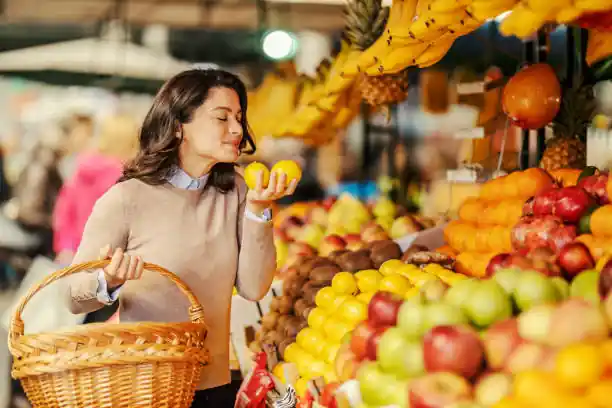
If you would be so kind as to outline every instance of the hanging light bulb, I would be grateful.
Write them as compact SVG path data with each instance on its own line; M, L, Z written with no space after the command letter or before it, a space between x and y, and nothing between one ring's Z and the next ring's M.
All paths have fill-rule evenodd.
M297 40L293 34L283 30L274 30L264 34L262 41L262 50L267 57L274 60L284 60L292 58L295 54L297 50Z

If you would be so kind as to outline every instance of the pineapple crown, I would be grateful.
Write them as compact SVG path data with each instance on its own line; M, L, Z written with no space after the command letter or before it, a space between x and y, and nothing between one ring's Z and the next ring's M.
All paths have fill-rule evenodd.
M577 138L582 141L586 141L587 130L596 112L596 102L594 92L594 82L590 76L585 75L572 85L566 80L562 82L562 96L560 109L553 121L553 130L558 137L562 137Z
M350 45L360 50L364 50L368 48L383 34L389 13L389 8L383 7L382 0L348 0L344 13L346 22L344 36L348 41Z

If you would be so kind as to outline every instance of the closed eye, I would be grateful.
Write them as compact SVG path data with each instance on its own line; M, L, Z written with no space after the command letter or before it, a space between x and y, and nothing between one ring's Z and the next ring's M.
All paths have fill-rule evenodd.
M228 118L227 117L223 118L218 117L217 119L224 122L227 122Z

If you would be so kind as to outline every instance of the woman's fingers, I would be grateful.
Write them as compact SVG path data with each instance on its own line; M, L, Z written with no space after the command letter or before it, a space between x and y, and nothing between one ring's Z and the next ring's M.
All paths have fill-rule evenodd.
M276 197L281 196L286 188L287 180L287 176L284 172L279 175L275 188L274 195Z
M127 256L126 254L125 258L127 258L127 265L126 280L132 280L136 279L136 274L138 263L138 257L134 256Z
M262 171L258 171L257 174L255 190L259 192L260 191L262 191L264 187L263 186L264 172Z
M293 179L289 184L288 188L284 191L284 195L287 196L292 195L295 191L298 184L298 180L297 179Z
M99 260L104 260L110 258L112 255L112 250L110 245L105 245L107 246L102 247L100 251L99 258Z
M135 278L133 279L140 279L143 273L144 267L144 262L140 256L137 256L136 259L137 260L136 265Z
M130 256L123 253L122 256L121 262L118 268L117 273L117 277L122 280L124 280L124 281L129 279L129 266L131 257Z
M117 248L114 252L111 258L110 262L105 269L106 274L112 277L118 277L117 273L122 261L123 257L123 251L119 248Z

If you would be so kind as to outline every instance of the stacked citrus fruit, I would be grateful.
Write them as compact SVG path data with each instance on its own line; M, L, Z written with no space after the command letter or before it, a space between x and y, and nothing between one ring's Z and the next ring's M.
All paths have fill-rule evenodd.
M496 408L515 408L524 407L559 408L563 407L582 408L607 408L612 406L612 350L612 340L608 339L602 342L594 343L583 342L570 345L560 350L556 357L552 371L534 370L525 371L516 375L512 395L497 403Z

